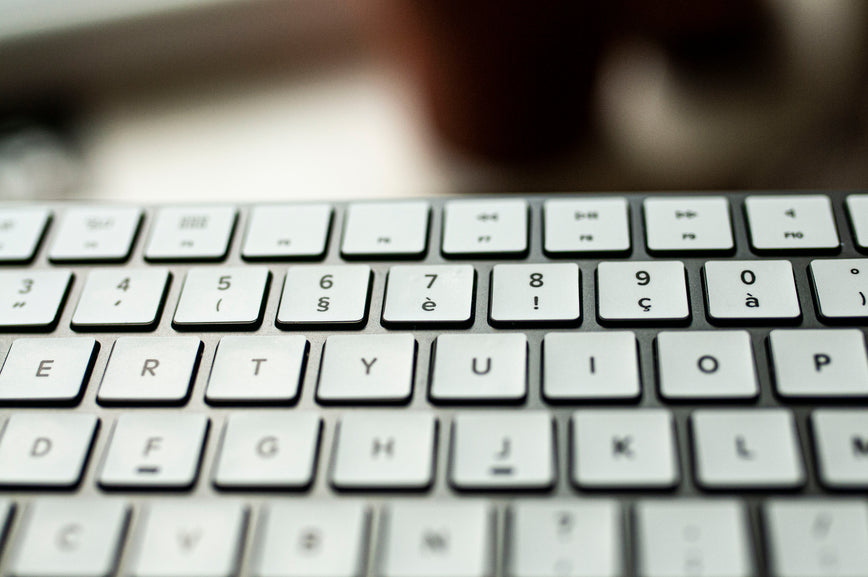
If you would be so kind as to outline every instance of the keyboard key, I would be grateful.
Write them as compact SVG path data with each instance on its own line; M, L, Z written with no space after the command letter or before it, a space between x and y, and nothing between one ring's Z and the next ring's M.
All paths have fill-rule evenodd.
M596 409L576 411L572 416L572 480L578 487L589 489L670 488L677 485L680 479L675 447L674 426L672 415L668 411L660 409Z
M98 330L153 330L158 325L171 277L167 268L123 269L92 269L89 273L71 321L72 328L79 331Z
M71 488L79 484L98 426L98 420L96 416L80 413L62 414L58 413L42 414L17 413L12 415L7 421L0 439L0 485L47 488Z
M55 327L61 314L63 305L72 282L72 274L66 270L31 270L27 271L0 271L0 330L50 330Z
M386 577L486 577L493 574L493 518L486 504L469 501L457 503L426 503L396 502L390 505L384 519L385 530L379 575Z
M676 261L655 261L653 262L604 262L599 265L597 271L597 286L598 314L601 322L640 322L669 321L684 322L690 318L684 264Z
M613 198L569 199L546 200L543 206L544 216L544 252L557 256L575 255L589 253L627 253L631 247L629 223L629 207L624 197Z
M804 484L805 476L792 414L785 409L754 409L750 410L697 410L691 415L697 480L702 487L709 489L724 489L797 488Z
M846 197L846 205L849 215L857 246L863 249L868 249L868 194L852 194Z
M730 251L735 247L733 237L728 198L720 196L713 197L681 197L647 198L643 203L646 229L646 243L649 251L657 252Z
M756 574L752 560L747 512L740 502L733 500L666 500L640 501L636 506L638 577L694 577L698 575L715 575L733 577L749 577Z
M35 339L27 338L17 339L11 346L0 375L0 402L61 403L73 402L79 399L89 378L98 347L94 338L65 338Z
M236 221L237 213L235 207L212 205L210 206L182 206L161 208L155 215L149 239L144 253L147 260L154 261L217 261L225 258Z
M332 207L326 204L293 205L271 204L252 206L241 252L242 256L246 260L300 258L320 258L324 256L332 217Z
M196 337L121 337L116 340L96 398L101 403L129 403L180 404L186 401L202 354L202 342Z
M555 484L554 431L552 419L548 412L536 411L516 414L462 413L455 415L453 425L450 481L455 488L467 490L500 489L549 489Z
M368 265L318 266L299 265L288 268L277 316L277 326L281 328L303 328L322 325L329 329L354 328L364 325L367 318L372 274Z
M868 397L868 360L863 333L857 329L811 329L785 330L777 329L770 332L769 340L776 389L779 394L787 398L824 397Z
M125 529L129 515L129 507L120 500L85 498L73 499L39 499L32 502L25 515L18 543L11 560L11 574L22 577L102 577L114 574Z
M824 486L835 489L868 489L868 410L817 409L812 413L811 420L819 470L819 476Z
M322 420L313 413L294 413L290 415L272 412L246 412L230 414L225 428L221 446L219 459L214 476L214 484L221 488L241 488L295 489L308 487L313 479Z
M420 412L384 413L357 412L343 414L338 426L331 482L337 489L384 489L419 490L428 488L433 481L437 425L433 414Z
M580 289L580 270L575 263L557 263L559 264L504 265L495 265L492 272L490 321L494 324L503 323L573 324L578 322L581 316Z
M727 322L734 321L747 321L751 322L776 320L792 322L801 318L801 312L791 262L782 260L755 260L753 261L709 261L704 266L704 276L707 292L708 316L714 320Z
M364 573L368 513L361 503L343 500L339 502L272 502L267 505L257 533L259 545L254 554L252 576L257 577L361 577Z
M99 484L105 488L143 488L184 489L192 486L198 474L200 459L209 423L205 415L188 413L167 413L163 414L141 413L127 413L119 416L113 431L99 477Z
M840 243L829 198L822 195L776 195L772 196L748 196L745 201L746 212L752 247L759 251L837 249Z
M528 251L528 206L525 200L509 200L459 200L447 201L444 206L442 251L444 255L453 256L487 255L508 256L520 256Z
M636 337L633 332L623 331L568 333L547 333L543 342L543 394L548 400L565 401L596 400L624 400L637 398L641 391Z
M341 253L346 258L378 257L382 258L397 257L420 258L425 254L427 248L430 208L428 202L416 201L401 202L361 203L350 204L347 208Z
M622 553L622 523L620 509L614 500L586 500L579 503L572 501L549 502L529 501L515 503L511 508L507 562L510 577L549 577L618 576L623 574L624 557Z
M430 393L432 400L445 402L490 401L521 401L527 394L527 338L522 334L442 334L435 340Z
M54 241L49 253L49 259L53 262L122 262L128 259L142 220L142 212L140 208L126 207L93 207L71 208L66 211L55 234Z
M868 259L825 259L812 261L810 265L810 273L817 297L818 313L824 320L831 321L846 319L860 319L868 317Z
M4 208L0 209L0 263L24 263L33 259L51 217L51 212L46 208L22 206Z
M261 323L264 305L270 280L270 273L265 266L249 266L245 267L211 267L191 269L187 273L172 323L175 329L214 328L230 328L234 330L251 330L257 328Z
M298 398L308 347L307 339L299 335L283 336L230 336L222 337L217 349L209 378L205 398L210 403L292 403Z
M763 510L767 529L768 554L772 577L840 576L861 577L868 575L868 504L854 500L826 500L801 498L797 500L776 499L766 503Z
M391 324L451 326L466 326L473 322L473 311L475 276L474 268L469 265L442 265L422 266L406 265L391 267L388 275L383 313L383 324Z
M138 528L134 553L130 563L129 576L138 577L230 577L238 574L238 569L247 519L246 507L237 502L218 500L203 502L173 501L151 502L144 513L142 522Z
M675 400L692 399L753 399L759 395L759 386L755 369L750 334L746 331L719 331L665 331L659 333L656 341L660 392L664 398Z
M322 402L399 402L408 400L412 390L415 361L416 343L411 334L368 334L364 335L330 335L325 342L316 400Z

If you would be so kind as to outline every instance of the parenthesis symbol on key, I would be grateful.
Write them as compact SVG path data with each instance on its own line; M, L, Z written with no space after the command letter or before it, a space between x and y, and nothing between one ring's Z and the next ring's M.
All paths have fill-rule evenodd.
M861 291L860 290L859 294L861 298L862 302L862 306L866 306L867 303L868 305L868 300L866 300L866 298L865 294Z
M219 312L220 312L220 307L222 302L222 298L219 298L216 304L216 311Z

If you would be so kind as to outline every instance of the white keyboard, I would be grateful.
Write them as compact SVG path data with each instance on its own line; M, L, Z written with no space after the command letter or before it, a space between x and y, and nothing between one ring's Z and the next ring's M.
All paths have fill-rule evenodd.
M0 204L0 575L12 577L615 577L868 577L868 217L868 194L839 193L508 196L397 202L142 207L61 203L42 205Z

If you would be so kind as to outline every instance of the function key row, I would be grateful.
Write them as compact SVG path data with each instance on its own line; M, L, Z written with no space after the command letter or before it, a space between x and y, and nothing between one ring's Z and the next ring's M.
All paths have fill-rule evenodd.
M448 257L523 257L529 250L529 203L524 199L446 200L443 210L442 253ZM543 248L548 255L625 254L631 250L630 209L626 198L625 197L553 198L543 202ZM732 252L735 248L730 201L726 196L698 196L646 197L643 204L647 251L654 253ZM752 249L759 251L830 251L839 248L840 238L829 197L822 195L756 195L747 197L744 206ZM432 208L424 201L349 203L341 241L341 255L346 259L381 258L423 258L427 250ZM245 260L318 259L325 256L334 210L327 204L289 205L258 205L251 208L241 244L241 255ZM226 258L239 212L232 206L182 206L162 208L156 211L144 251L146 261L218 261ZM122 262L128 259L145 217L141 208L80 206L66 210L48 254L50 262ZM0 208L0 263L27 262L33 258L52 216L48 208ZM858 247L868 250L868 194L853 194L845 199Z

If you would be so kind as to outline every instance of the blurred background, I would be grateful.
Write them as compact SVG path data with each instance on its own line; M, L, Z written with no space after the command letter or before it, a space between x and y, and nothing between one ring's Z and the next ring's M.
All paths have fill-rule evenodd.
M489 192L819 188L868 189L868 3L863 0L584 0L541 2L465 0L0 0L0 199L88 198L156 202L207 200L223 201L408 196Z

